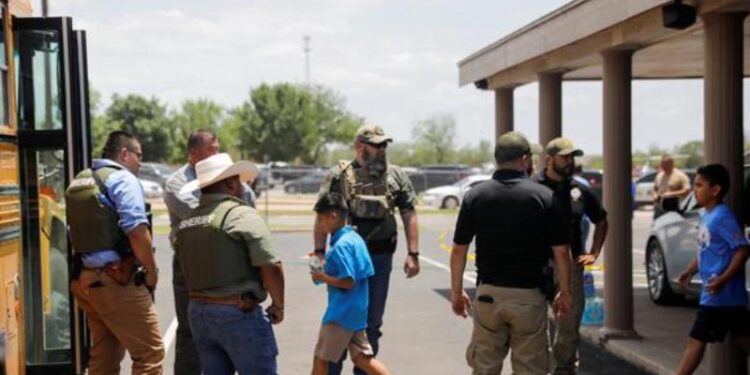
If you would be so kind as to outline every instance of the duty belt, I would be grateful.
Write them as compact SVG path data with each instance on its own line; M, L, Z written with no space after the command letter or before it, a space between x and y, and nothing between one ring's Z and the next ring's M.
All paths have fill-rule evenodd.
M214 296L202 295L198 293L190 293L189 297L191 300L207 304L214 304L234 306L244 311L249 311L253 309L258 305L258 301L250 297L246 294L235 294L227 296L220 296L222 297Z

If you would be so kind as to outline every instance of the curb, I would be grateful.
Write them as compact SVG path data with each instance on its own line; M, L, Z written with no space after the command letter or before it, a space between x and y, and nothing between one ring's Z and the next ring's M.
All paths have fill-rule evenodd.
M612 354L617 357L645 371L660 375L671 375L675 373L673 369L666 367L654 360L643 356L619 343L626 341L639 341L644 339L612 339L603 341L600 334L600 327L596 326L591 326L587 327L581 326L580 331L581 339Z

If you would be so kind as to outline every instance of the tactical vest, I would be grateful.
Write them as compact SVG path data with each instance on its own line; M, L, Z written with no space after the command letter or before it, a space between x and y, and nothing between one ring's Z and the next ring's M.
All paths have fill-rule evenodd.
M230 199L206 205L201 205L192 211L190 216L182 221L178 226L175 243L175 249L181 263L188 288L192 291L224 287L243 281L256 281L260 284L260 274L258 268L251 265L247 247L241 242L230 237L226 232L224 227L227 216L234 209L241 209L246 205Z
M65 196L68 221L70 229L74 252L79 254L108 249L112 249L126 254L129 250L128 238L118 225L119 218L117 212L103 203L99 197L108 197L105 183L111 174L122 169L117 166L106 166L96 170L86 169L80 172L70 184L66 190Z
M379 225L364 236L366 241L392 240L397 228L394 216L395 208L395 198L388 185L388 171L382 176L373 176L369 174L362 168L354 168L351 161L340 161L339 166L342 172L341 185L341 191L348 202L352 224L356 225L359 219L381 221Z

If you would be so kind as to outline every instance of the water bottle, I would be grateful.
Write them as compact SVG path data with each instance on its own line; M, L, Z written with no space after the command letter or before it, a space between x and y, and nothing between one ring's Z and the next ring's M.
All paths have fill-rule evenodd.
M309 254L308 264L310 268L311 271L315 271L322 272L323 270L323 263L322 263L320 258L313 253ZM324 281L319 281L315 280L313 281L315 285L322 285Z
M589 326L602 325L604 321L604 306L603 299L596 296L596 290L595 288L593 270L600 270L603 268L596 266L586 266L583 277L584 289L585 305L583 315L580 323L585 326Z

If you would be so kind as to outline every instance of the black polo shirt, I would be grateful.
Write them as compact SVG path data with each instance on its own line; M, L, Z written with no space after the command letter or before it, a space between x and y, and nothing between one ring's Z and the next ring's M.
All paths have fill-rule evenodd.
M552 189L564 212L568 217L571 225L570 234L570 241L571 253L574 258L586 252L584 248L585 244L582 242L581 221L584 214L595 224L600 222L607 217L607 213L593 192L586 186L572 178L569 178L559 182L547 178L544 172L537 177L539 183Z
M561 208L556 202L551 190L531 180L522 172L511 170L497 170L491 179L472 188L464 198L455 228L454 243L467 246L476 236L476 265L480 282L500 286L519 288L533 288L541 285L542 267L546 265L550 246L567 244L570 240L569 223Z

